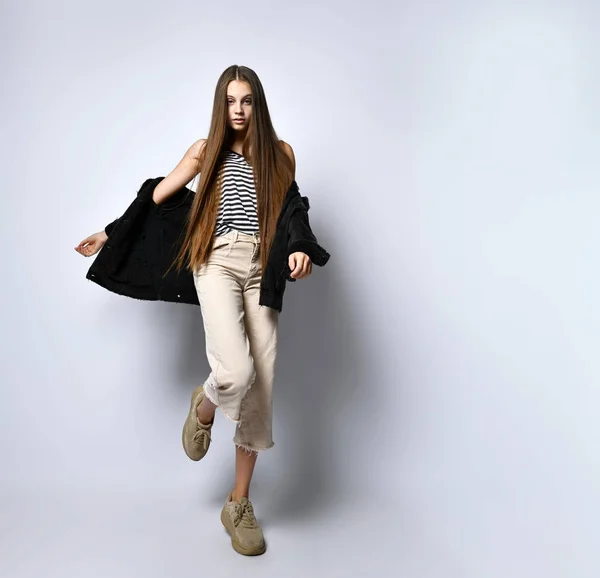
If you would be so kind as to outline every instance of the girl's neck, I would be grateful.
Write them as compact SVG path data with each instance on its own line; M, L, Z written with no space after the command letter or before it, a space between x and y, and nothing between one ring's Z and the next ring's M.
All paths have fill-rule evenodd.
M243 144L244 146L244 142L243 140L239 141L235 141L231 142L229 146L229 149L240 154L242 154Z

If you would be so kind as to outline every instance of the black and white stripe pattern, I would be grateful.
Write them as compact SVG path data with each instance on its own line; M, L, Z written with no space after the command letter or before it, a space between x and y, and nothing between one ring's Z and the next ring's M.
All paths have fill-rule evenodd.
M254 182L253 170L251 166L242 155L230 150L225 150L223 154L222 169L222 182L221 195L218 209L215 235L222 235L234 229L250 234L259 231L259 227L257 211L256 194Z

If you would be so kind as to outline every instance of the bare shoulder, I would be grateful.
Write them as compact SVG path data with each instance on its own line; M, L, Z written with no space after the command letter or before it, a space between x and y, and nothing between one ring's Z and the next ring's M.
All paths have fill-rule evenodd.
M280 144L281 144L283 149L290 159L292 163L293 169L293 178L295 178L296 164L296 162L294 152L292 148L289 144L282 140L279 140Z
M206 143L207 139L200 139L195 142L189 147L188 152L189 156L194 159L198 159Z
M293 150L291 146L286 142L282 140L279 141L287 155L289 156L293 163L294 161L295 163L295 158Z
M194 177L201 169L201 154L206 145L207 139L200 139L196 141L189 147L184 156L183 162L194 167Z

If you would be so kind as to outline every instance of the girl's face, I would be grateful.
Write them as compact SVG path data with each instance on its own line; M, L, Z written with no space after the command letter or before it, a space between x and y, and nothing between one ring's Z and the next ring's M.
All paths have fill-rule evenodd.
M227 92L228 114L228 119L229 125L234 131L245 132L247 129L250 117L252 113L252 97L251 88L248 83L241 81L233 80L228 85Z

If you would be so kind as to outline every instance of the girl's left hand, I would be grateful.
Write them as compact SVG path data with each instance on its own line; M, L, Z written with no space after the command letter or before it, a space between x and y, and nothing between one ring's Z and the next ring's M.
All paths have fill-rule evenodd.
M291 271L290 276L295 279L301 279L306 277L312 273L312 262L309 256L302 252L295 252L290 255L288 259L288 264Z

